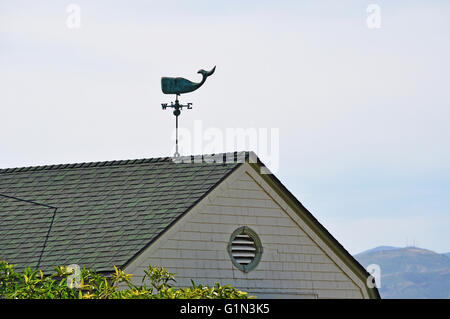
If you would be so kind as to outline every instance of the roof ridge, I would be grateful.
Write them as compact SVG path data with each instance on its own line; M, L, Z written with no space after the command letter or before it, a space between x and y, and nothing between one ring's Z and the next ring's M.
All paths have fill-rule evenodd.
M87 162L72 163L58 164L44 165L28 166L12 168L0 168L0 174L4 173L17 172L48 170L54 169L77 168L96 167L105 166L124 165L131 164L138 164L154 162L160 162L167 161L171 157L157 157L155 158L148 158L134 159L118 160Z
M71 163L59 164L43 165L27 166L11 168L0 168L0 174L6 173L34 171L71 168L83 168L92 167L109 166L133 164L138 164L162 162L173 161L173 162L184 163L188 160L194 163L201 159L201 162L210 162L210 159L216 159L222 156L224 164L232 155L234 161L243 160L247 160L250 158L257 158L255 153L251 151L236 151L234 152L227 152L212 154L205 154L181 156L180 158L168 157L159 157L135 159L117 160L103 161L87 162Z

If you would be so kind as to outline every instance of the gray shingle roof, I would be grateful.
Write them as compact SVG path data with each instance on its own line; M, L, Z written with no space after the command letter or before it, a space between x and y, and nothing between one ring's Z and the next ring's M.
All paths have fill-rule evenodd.
M27 266L50 270L53 265L68 265L74 263L91 267L99 271L110 271L114 265L123 266L201 199L239 165L240 161L229 163L208 163L202 162L175 163L168 157L148 159L45 166L7 169L0 169L0 258L21 268Z

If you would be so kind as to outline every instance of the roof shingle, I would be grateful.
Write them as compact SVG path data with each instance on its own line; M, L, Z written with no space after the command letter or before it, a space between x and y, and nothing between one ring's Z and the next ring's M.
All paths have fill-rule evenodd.
M0 258L21 268L28 266L49 270L55 265L79 264L101 271L111 271L114 265L123 266L194 205L239 165L241 161L222 163L174 162L170 157L159 158L29 167L0 170Z

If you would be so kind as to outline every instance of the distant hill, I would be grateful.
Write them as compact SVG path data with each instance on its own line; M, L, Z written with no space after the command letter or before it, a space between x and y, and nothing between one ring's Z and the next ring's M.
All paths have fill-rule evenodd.
M442 254L450 258L450 252L448 252L446 253Z
M389 246L380 246L353 256L365 267L371 264L378 264L381 268L381 285L379 291L382 298L450 298L450 258L443 254L439 254L429 250L415 247L397 248Z

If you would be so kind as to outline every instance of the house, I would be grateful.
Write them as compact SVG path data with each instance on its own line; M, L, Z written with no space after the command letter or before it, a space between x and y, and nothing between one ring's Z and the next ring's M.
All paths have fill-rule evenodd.
M139 283L148 264L164 266L176 275L178 286L188 286L192 281L210 286L216 282L232 285L259 297L272 298L380 298L377 289L368 287L366 281L372 279L367 272L281 183L273 174L266 174L264 165L251 151L194 157L162 158L0 169L0 258L21 268L26 266L35 267L48 271L55 265L79 264L104 272L111 272L114 264L135 275L134 279Z

